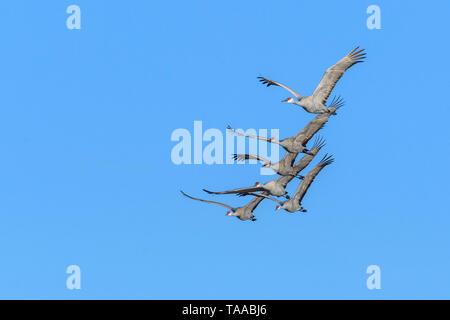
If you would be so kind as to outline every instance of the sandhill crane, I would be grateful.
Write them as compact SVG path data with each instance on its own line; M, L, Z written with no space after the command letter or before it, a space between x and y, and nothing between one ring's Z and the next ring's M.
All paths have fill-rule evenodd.
M300 153L302 152L311 155L311 152L305 146L309 139L305 139L304 133L308 131L309 125L303 129L298 133L294 136L280 140L278 140L273 137L269 138L245 134L235 130L228 125L227 129L239 135L257 139L272 143L278 144L284 148L287 152L296 153ZM335 97L330 104L329 108L330 114L335 113L335 111L344 106L344 100L340 97ZM328 118L321 121L317 118L311 122L312 126L318 122L321 124L318 127L316 124L313 134L322 128ZM329 114L324 115L325 116Z
M273 163L269 160L262 157L256 155L242 154L233 154L233 158L234 160L243 161L249 159L253 159L258 160L264 163L263 167L267 167L272 169L273 170L278 174L282 176L291 176L296 177L300 179L304 178L295 174L292 165L284 161ZM311 155L313 154L309 153L307 153Z
M238 135L261 140L271 143L279 144L281 146L288 152L297 153L304 153L308 154L310 152L309 151L304 145L300 144L294 144L295 136L293 137L288 138L280 140L278 140L274 137L269 137L271 138L257 136L249 134L242 133L234 129L229 125L228 124L227 129Z
M294 95L297 101L290 97L281 102L284 102L296 104L306 110L307 112L319 114L324 113L328 113L331 111L325 107L326 102L330 94L337 82L342 76L344 72L354 65L363 61L365 58L364 48L358 51L359 47L357 47L334 65L327 69L321 80L312 95L307 96L303 96L281 83L262 77L258 77L262 83L267 85L267 87L273 85L282 87Z
M210 194L233 194L244 195L250 192L265 191L271 195L278 196L284 196L287 198L289 198L285 189L277 180L273 180L263 184L258 182L252 187L241 188L225 191L219 192L215 192L204 189L202 190Z
M256 221L256 218L254 218L253 211L256 206L252 208L252 207L248 206L240 207L235 208L225 204L218 202L205 200L193 197L188 195L182 191L180 190L181 193L185 196L191 199L203 202L219 205L229 209L229 211L225 214L228 216L234 216L244 221L250 219L253 221Z

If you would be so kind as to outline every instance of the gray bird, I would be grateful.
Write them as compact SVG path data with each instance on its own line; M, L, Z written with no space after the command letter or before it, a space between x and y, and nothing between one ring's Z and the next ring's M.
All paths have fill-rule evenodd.
M294 153L303 153L311 155L311 151L305 147L307 142L303 134L307 126L294 136L280 140L273 137L269 138L263 137L247 134L242 133L233 129L230 125L226 128L238 135L261 140L272 143L278 144L284 148L287 152ZM332 101L329 106L330 114L334 114L339 108L343 107L345 103L341 97L334 97ZM242 158L237 160L243 160ZM264 161L264 159L259 161Z
M326 107L326 102L331 92L334 88L337 82L342 76L344 72L354 65L363 61L366 57L363 49L358 51L359 47L357 47L334 65L327 69L321 80L312 95L307 96L303 96L285 85L281 83L262 77L258 77L262 83L267 85L267 87L272 85L281 87L285 89L295 96L296 100L295 101L291 96L281 102L292 103L298 105L308 112L318 114L331 112Z
M227 129L233 132L238 135L247 137L262 140L271 143L277 144L283 147L287 152L296 153L303 153L310 154L310 152L305 146L300 143L294 143L295 141L295 136L288 138L280 140L279 140L274 137L269 137L271 138L257 136L249 134L242 133L234 129L229 125L228 124Z
M229 209L229 210L226 214L226 216L234 216L238 218L243 221L250 219L253 221L257 221L253 214L253 213L254 208L259 204L253 205L255 206L250 205L250 204L243 207L239 207L235 208L230 206L229 205L218 202L205 200L192 197L180 190L181 193L185 196L191 199L203 202L219 205Z

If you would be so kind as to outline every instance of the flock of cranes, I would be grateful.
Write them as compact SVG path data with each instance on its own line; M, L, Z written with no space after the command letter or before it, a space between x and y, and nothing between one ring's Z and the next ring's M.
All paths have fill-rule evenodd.
M335 64L327 69L321 80L313 93L308 96L303 96L285 85L281 83L262 77L258 77L259 81L268 86L279 86L290 92L295 98L289 97L281 102L291 103L302 107L305 111L317 115L310 123L294 136L280 140L240 133L229 126L227 129L239 135L254 139L259 139L282 146L286 152L282 160L276 163L257 155L241 154L234 154L233 158L238 161L253 159L263 162L265 167L272 168L279 176L278 178L263 184L256 182L253 186L218 192L202 189L209 194L235 194L239 196L252 196L253 198L247 205L240 207L233 207L220 202L206 200L193 197L181 191L184 196L194 200L218 205L229 209L226 216L234 216L244 221L249 220L256 221L253 212L262 200L268 199L277 203L276 210L282 209L289 212L306 212L302 205L302 201L312 183L322 169L334 162L333 156L327 154L304 176L298 174L306 168L325 145L325 140L321 137L316 137L315 141L310 149L305 148L307 144L319 130L323 128L331 115L337 115L336 111L344 105L342 98L334 97L327 108L326 103L337 82L348 69L354 65L364 61L365 57L364 49L356 48ZM293 196L289 197L286 187L295 178L301 180ZM301 159L295 162L299 153L305 154Z

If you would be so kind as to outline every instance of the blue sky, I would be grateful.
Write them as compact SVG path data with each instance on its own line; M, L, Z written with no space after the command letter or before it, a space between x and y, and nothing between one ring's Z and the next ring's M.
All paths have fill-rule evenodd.
M449 105L445 94L448 90L448 2L336 1L184 1L20 1L1 2L2 54L0 126L1 155L0 160L0 238L2 262L0 266L0 299L350 299L450 298L449 211ZM179 195L179 188L190 194L239 206L251 199L204 195L202 188L221 190L273 179L259 174L260 165L173 165L170 155L175 143L169 139L175 128L192 129L194 120L202 120L203 127L224 130L228 124L241 128L279 128L281 137L292 136L314 117L295 106L279 103L288 95L280 88L265 88L255 80L260 75L279 80L306 94L312 92L326 69L358 45L367 49L368 61L349 69L333 91L346 99L346 107L320 132L328 141L322 152L334 153L336 162L325 169L311 187L303 202L309 213L295 214L274 211L274 202L263 201L256 211L257 223L226 217L224 208L192 201ZM66 289L66 267L73 264L81 267L81 290ZM366 289L366 268L373 263L381 268L381 290ZM66 29L67 7L73 3L81 6L81 30ZM380 5L382 30L368 30L366 8L372 4ZM293 183L288 188L292 194L297 186Z

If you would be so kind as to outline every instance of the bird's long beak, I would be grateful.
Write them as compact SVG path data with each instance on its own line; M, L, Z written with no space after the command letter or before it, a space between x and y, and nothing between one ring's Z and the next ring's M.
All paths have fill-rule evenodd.
M287 102L288 100L288 98L281 101L282 102Z

